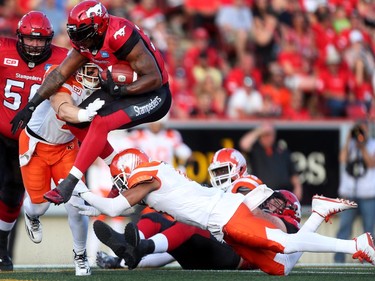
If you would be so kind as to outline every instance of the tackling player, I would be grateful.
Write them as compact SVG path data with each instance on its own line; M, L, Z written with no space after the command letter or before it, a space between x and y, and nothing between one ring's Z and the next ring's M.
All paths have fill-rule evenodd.
M102 91L98 91L85 101L84 106L98 98L103 98L107 103L91 123L88 129L77 136L82 143L81 147L73 167L67 177L54 189L44 194L47 200L56 204L60 204L69 200L75 186L89 167L104 151L108 133L113 130L129 128L144 123L156 121L163 117L169 110L171 103L171 94L168 82L168 74L162 56L142 30L129 20L109 15L103 4L93 0L87 0L79 3L70 10L67 22L67 31L71 41L72 49L64 61L53 71L46 78L37 93L24 109L12 121L12 131L16 132L19 127L24 127L29 120L36 106L56 92L60 87L79 67L90 61L95 63L104 69L121 61L126 61L138 75L138 79L133 83L119 87L114 84L109 71L107 80L102 83ZM106 152L106 157L114 157L114 150Z
M13 270L13 264L9 256L8 247L8 237L10 232L15 224L20 212L24 193L18 158L18 143L19 133L12 135L10 122L18 112L24 108L30 99L35 93L42 83L43 77L48 66L55 64L59 64L66 56L68 50L51 44L54 33L52 26L45 14L37 11L30 11L22 17L18 24L17 33L17 39L9 38L0 38L0 86L1 92L0 99L1 103L0 110L0 219L0 270Z
M57 185L59 180L66 177L73 164L79 149L78 141L68 129L66 122L79 123L91 121L99 109L103 106L104 102L98 99L88 105L86 109L82 109L76 106L100 88L98 75L100 70L95 64L89 63L81 67L78 72L67 81L50 99L43 102L35 111L27 126L21 133L19 141L19 157L23 181L27 192L24 202L24 211L27 234L34 243L40 243L42 239L42 226L39 219L47 210L50 204L42 196L51 189L51 180ZM73 196L65 205L68 216L69 224L73 237L73 250L76 275L90 275L91 273L86 254L86 248L88 225L88 217L80 215L72 203L80 201L79 197ZM52 66L45 75L47 75L56 66ZM84 184L81 180L78 184Z
M267 273L281 275L288 274L300 257L301 253L294 253L306 249L310 251L338 251L347 246L345 252L354 254L354 258L363 258L372 262L374 258L374 249L368 241L372 241L368 234L361 235L351 246L351 241L342 241L307 232L316 230L317 226L332 213L357 206L355 204L341 200L334 200L316 196L313 201L313 214L309 223L304 224L305 230L303 235L288 235L275 228L281 225L274 217L270 218L263 212L256 209L251 200L255 199L256 204L262 201L257 197L266 191L264 186L259 186L246 196L230 193L225 193L221 190L214 188L209 189L189 180L165 163L155 162L149 162L147 155L137 149L129 149L124 151L119 160L122 164L130 187L135 188L121 193L126 197L118 197L111 199L101 198L83 190L81 196L88 202L107 215L117 214L121 210L126 209L124 205L131 204L135 201L142 200L156 210L167 212L180 221L195 225L211 231L219 240L223 235L225 241L239 254L247 261L256 268L260 268ZM133 256L124 247L119 254L132 264ZM318 239L326 244L318 246L309 240ZM229 220L229 225L224 223L223 234L220 219ZM240 226L241 230L235 234L227 231L233 231ZM237 209L231 218L233 203ZM336 242L338 248L332 246L328 243ZM268 237L268 231L276 233ZM280 255L283 251L292 255ZM231 220L240 220L233 224ZM124 199L130 199L126 204ZM274 264L271 268L270 261ZM258 260L259 255L263 258ZM213 200L218 202L212 204ZM250 213L248 206L252 209ZM130 231L137 234L137 231ZM204 208L208 208L206 213ZM267 233L263 232L267 229Z

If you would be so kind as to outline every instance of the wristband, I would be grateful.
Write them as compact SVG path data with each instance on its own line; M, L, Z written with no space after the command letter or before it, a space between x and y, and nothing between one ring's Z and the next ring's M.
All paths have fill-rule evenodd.
M87 110L85 109L79 109L77 118L79 122L86 122L90 121L90 120L88 116Z
M29 102L33 104L35 107L35 108L46 99L44 98L36 92Z

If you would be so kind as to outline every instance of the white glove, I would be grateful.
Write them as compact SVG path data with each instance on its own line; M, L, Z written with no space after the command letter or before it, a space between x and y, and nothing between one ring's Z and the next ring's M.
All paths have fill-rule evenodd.
M72 195L76 196L81 197L81 194L86 192L90 192L90 191L84 183L80 180L76 186L75 187L73 191Z
M72 204L75 208L79 209L78 213L82 215L88 216L92 216L95 217L101 215L101 212L99 210L94 207L82 204L80 204L72 203Z
M97 98L97 99L90 103L86 108L87 109L80 109L78 112L78 118L79 122L91 122L95 115L97 115L97 111L102 108L105 103L105 101L100 99L101 98Z

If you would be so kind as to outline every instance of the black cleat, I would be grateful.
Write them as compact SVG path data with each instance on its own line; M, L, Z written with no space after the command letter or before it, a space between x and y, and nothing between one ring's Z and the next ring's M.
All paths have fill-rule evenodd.
M141 241L137 225L131 222L126 225L124 234L126 243L126 249L124 255L125 262L129 269L131 270L137 267L143 256L140 252L138 247Z
M124 254L126 249L126 243L124 235L115 231L107 224L101 221L97 220L93 223L93 228L96 235L99 240L104 244L113 250L113 251L118 257L123 258L124 258Z
M0 258L0 271L13 271L13 264L11 258L8 256L4 256Z

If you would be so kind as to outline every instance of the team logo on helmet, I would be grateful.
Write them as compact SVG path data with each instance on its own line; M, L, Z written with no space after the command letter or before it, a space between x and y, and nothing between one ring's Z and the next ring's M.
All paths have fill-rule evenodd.
M98 16L102 16L103 14L102 7L100 3L96 4L95 6L91 7L86 11L86 15L87 17L91 17L92 15L93 14Z

